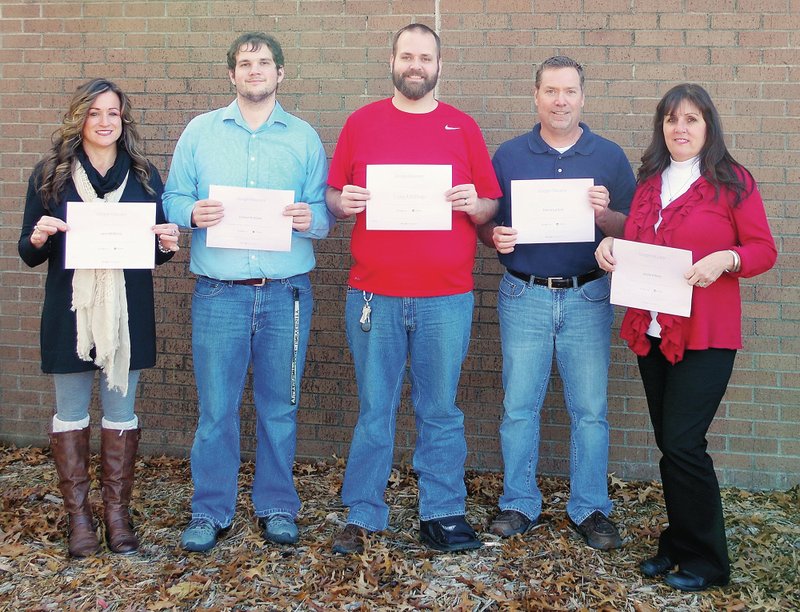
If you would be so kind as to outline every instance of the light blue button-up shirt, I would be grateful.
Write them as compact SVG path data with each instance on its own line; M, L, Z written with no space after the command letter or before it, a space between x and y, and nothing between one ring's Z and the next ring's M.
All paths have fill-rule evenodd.
M163 207L168 220L183 227L191 228L191 213L196 201L208 198L210 185L264 188L295 191L295 201L308 203L312 212L311 227L305 232L293 231L291 250L287 252L214 248L206 246L206 229L193 228L190 269L193 273L221 280L237 280L253 278L285 278L310 271L315 265L312 239L325 238L334 222L325 205L327 158L318 134L308 123L286 112L277 101L269 119L256 130L252 130L243 119L236 99L229 106L199 116L190 121L177 143L163 197Z

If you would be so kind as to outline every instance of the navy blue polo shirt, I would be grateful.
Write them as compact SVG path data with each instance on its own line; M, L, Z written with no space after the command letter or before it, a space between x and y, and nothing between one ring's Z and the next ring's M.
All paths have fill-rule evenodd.
M595 185L604 185L610 193L610 208L628 215L636 183L630 164L621 148L616 144L591 132L584 123L580 123L583 132L578 142L563 154L549 146L541 137L541 125L537 124L532 131L503 143L496 152L492 160L497 177L504 195L500 199L496 221L498 225L511 226L511 180L574 178L593 178ZM544 277L567 277L584 274L597 268L594 252L603 235L602 231L595 225L595 241L579 243L518 244L512 253L499 255L500 262L507 268L526 274Z

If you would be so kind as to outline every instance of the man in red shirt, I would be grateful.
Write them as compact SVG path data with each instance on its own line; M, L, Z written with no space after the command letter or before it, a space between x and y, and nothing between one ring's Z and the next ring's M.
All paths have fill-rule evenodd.
M436 32L421 24L410 24L395 34L391 59L394 96L365 106L353 113L344 124L331 164L326 199L329 210L339 219L356 215L351 238L352 264L345 313L348 342L353 356L359 390L360 414L355 428L342 490L343 503L350 508L346 528L334 539L333 550L339 553L362 552L367 534L387 528L389 511L383 496L392 466L396 411L408 361L417 432L413 464L419 478L420 534L423 542L436 550L451 551L479 548L481 543L465 519L464 462L467 454L462 415L455 401L461 366L467 352L473 310L472 271L476 246L476 226L493 219L501 194L480 129L470 116L436 99L434 91L441 67L440 40ZM441 194L452 208L452 229L367 229L366 209L371 206L371 194L367 187L367 167L389 164L442 165L451 167L453 186ZM426 200L420 207L436 206Z

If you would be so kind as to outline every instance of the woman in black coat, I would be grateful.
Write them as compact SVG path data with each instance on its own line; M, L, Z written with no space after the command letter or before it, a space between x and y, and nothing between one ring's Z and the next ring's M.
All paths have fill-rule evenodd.
M52 147L30 176L18 252L25 263L32 267L48 262L41 326L42 371L53 375L56 392L56 408L50 440L69 523L69 554L80 558L97 552L99 545L89 499L89 407L95 371L101 371L100 395L103 412L101 435L102 493L107 544L113 552L133 553L139 546L128 512L140 428L134 410L135 391L141 369L155 366L155 328L152 274L150 269L107 270L65 269L65 242L67 202L106 201L111 207L117 202L155 202L156 216L152 232L156 265L168 261L178 249L178 226L167 223L160 203L164 185L156 169L144 158L128 98L116 84L104 79L95 79L77 88L60 128L54 133Z

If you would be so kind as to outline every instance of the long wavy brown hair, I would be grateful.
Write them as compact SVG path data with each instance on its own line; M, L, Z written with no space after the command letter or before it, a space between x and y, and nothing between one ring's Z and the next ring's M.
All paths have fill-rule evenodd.
M641 158L642 164L638 170L637 179L642 182L651 176L662 173L670 164L670 155L663 132L663 124L664 118L675 113L682 101L689 101L700 110L706 125L706 140L699 154L700 172L715 189L717 198L721 188L725 187L731 190L734 196L733 207L737 206L752 190L752 174L732 157L725 144L720 116L707 91L700 84L684 83L673 87L662 97L657 106L653 121L653 133L651 141ZM745 174L751 180L749 189L744 179Z
M150 165L141 149L141 140L133 118L129 97L114 83L106 79L96 78L78 87L62 120L62 124L53 134L51 148L37 166L41 180L38 190L44 206L49 211L58 204L58 199L65 185L71 177L72 164L76 157L76 152L82 144L82 132L88 111L98 96L110 90L119 97L121 106L122 133L117 143L119 147L124 148L131 157L133 170L146 191L153 196L157 195L149 185L150 175Z

